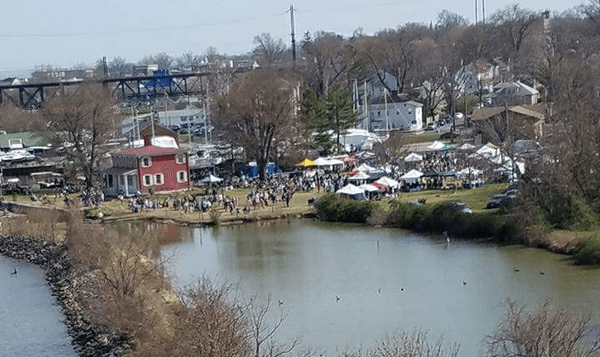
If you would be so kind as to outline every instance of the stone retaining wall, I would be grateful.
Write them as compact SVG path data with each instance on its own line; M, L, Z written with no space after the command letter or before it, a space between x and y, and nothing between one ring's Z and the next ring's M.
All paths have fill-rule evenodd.
M89 284L94 284L95 276L89 274L85 275L77 275L70 260L64 245L26 237L16 236L6 236L0 235L0 254L16 259L24 260L44 268L46 272L46 278L53 294L58 301L66 317L66 324L76 350L80 356L90 357L94 356L111 357L123 356L130 347L131 342L126 336L111 328L93 323L86 316L86 312L78 298L87 294L84 287Z

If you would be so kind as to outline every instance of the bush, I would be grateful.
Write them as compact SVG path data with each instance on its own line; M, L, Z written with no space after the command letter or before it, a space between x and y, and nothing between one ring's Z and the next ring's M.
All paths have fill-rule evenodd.
M320 198L315 204L316 211L318 216L321 220L338 222L357 223L365 223L375 210L376 206L374 203L367 201L358 201L346 198L333 194L329 194Z
M390 204L391 211L388 220L388 225L394 227L409 229L419 231L425 230L426 222L430 221L431 211L424 206L417 205L409 203L404 203L397 201L392 201Z
M576 247L574 251L573 260L576 265L600 265L600 236L597 234L580 240Z
M480 213L464 214L457 205L452 202L444 202L432 207L422 206L394 201L390 203L391 211L388 216L388 226L403 228L423 232L433 232L440 233L446 231L450 235L465 238L472 238L493 237L502 241L513 241L520 235L517 221L509 216L498 214Z
M553 228L560 229L583 230L588 230L597 225L598 219L591 207L581 198L572 194L556 191L552 191L545 204L540 205L543 212L545 221Z

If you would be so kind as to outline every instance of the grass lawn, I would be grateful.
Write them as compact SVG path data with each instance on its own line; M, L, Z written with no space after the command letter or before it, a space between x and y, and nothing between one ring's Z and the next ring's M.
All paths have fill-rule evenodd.
M434 131L430 131L432 132L426 132L422 134L416 135L406 135L401 137L400 142L401 144L406 145L416 144L421 143L432 142L440 139L440 134Z
M430 190L417 192L401 193L398 195L398 199L403 202L413 201L417 201L420 199L426 199L426 205L432 205L447 201L456 200L464 201L473 211L481 211L485 210L487 202L492 196L499 193L508 187L508 184L487 184L479 188L471 189L459 189L453 192L452 190Z
M136 214L132 214L128 206L128 201L109 200L104 202L98 207L89 210L89 216L97 217L100 212L106 217L124 217L129 216L150 219L148 218L169 219L192 223L204 223L211 222L214 218L212 212L200 213L202 212L185 213L181 210L176 211L171 208L162 208ZM289 208L283 201L278 202L273 206L258 207L254 208L246 199L250 189L235 189L237 190L226 191L225 196L233 198L237 198L240 209L247 206L251 208L251 212L244 217L258 219L286 215L302 214L309 211L308 199L313 196L318 197L322 196L324 192L318 193L316 191L310 192L296 192L290 202ZM230 221L240 219L245 216L241 215L227 213L221 204L215 205L217 214L222 221ZM178 198L192 194L201 196L205 194L205 190L193 189L192 191L176 194L175 197ZM160 201L164 200L166 196L158 194L155 197ZM168 204L172 204L171 200Z
M487 184L480 188L474 189L459 189L454 192L450 190L434 190L405 193L399 193L398 199L404 202L426 199L426 204L431 205L451 200L462 200L475 211L483 211L489 198L505 189L508 184ZM89 215L96 218L101 211L104 217L135 216L142 218L152 218L171 219L179 221L187 221L191 223L200 223L212 221L212 216L207 212L202 215L197 212L186 214L181 211L175 211L171 208L162 208L155 211L144 212L134 215L130 211L127 200L107 200L98 207L89 209ZM308 200L311 196L319 197L323 195L323 190L319 193L313 192L296 192L290 202L290 206L286 207L285 202L279 202L274 206L259 207L252 210L248 217L265 218L271 216L301 214L309 211ZM55 198L53 194L47 194L47 205L39 201L33 203L27 195L9 195L3 197L8 200L32 205L64 208L68 208L61 198ZM248 189L237 189L225 192L225 196L237 198L240 209L246 206L253 208L247 201ZM234 220L239 216L226 213L221 205L217 205L217 211L223 221ZM177 199L187 195L204 195L206 190L195 188L191 191L174 194ZM167 197L157 193L156 198L161 202ZM382 206L387 206L387 201L382 201ZM77 203L78 195L72 195ZM38 199L42 195L37 193Z

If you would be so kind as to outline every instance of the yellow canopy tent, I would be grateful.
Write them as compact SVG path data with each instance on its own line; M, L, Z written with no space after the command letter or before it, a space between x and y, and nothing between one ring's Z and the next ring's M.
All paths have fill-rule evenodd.
M307 159L306 159L301 162L301 163L294 165L298 167L303 167L314 166L314 164L311 160Z

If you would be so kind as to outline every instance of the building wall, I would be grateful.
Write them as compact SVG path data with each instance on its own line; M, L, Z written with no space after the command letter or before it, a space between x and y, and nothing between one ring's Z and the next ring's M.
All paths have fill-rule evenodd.
M158 122L162 125L168 127L179 125L187 124L192 123L192 126L197 126L205 123L206 119L205 114L203 109L197 108L190 109L176 110L170 110L158 112L159 117Z
M139 159L139 169L138 167L140 183L139 182L141 192L148 192L152 187L155 192L183 190L189 188L189 159L186 154L183 154L185 158L185 163L176 163L175 155L156 156L151 158L151 165L148 167L142 167L143 159ZM183 182L179 182L178 178L179 172L185 172L185 176L186 180ZM157 184L156 177L157 174L162 174L162 183ZM149 186L146 182L145 175L151 175L152 180Z
M422 107L414 105L410 103L405 102L403 103L389 103L387 106L387 114L389 122L389 130L401 130L414 131L422 129ZM370 105L369 111L371 127L372 131L387 129L386 112L386 108L385 104Z

